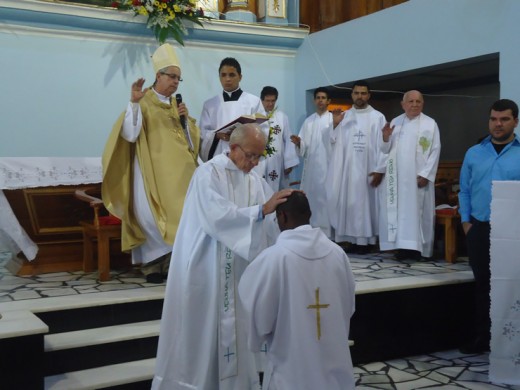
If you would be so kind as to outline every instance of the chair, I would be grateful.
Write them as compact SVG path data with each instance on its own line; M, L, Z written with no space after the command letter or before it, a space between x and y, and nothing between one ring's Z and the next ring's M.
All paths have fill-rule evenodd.
M95 266L93 252L93 243L97 240L97 266L100 281L108 281L110 278L110 239L121 239L121 221L112 216L101 216L100 214L105 211L104 205L102 200L86 193L91 191L95 188L87 188L85 189L77 189L74 194L76 198L82 201L88 202L94 211L94 218L90 221L80 221L83 235L83 268L84 272L94 272Z

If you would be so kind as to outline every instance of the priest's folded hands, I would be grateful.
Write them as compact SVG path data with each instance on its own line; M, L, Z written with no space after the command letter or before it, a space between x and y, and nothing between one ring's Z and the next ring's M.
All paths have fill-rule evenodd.
M273 194L271 198L262 206L262 213L264 217L269 214L275 211L278 205L285 202L287 197L291 195L294 191L304 192L300 190L290 189L283 189Z

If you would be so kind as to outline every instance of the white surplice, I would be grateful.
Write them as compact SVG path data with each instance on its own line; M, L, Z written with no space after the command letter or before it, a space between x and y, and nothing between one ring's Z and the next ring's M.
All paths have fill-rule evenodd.
M245 390L258 388L258 377L254 354L247 350L243 311L235 291L246 265L270 244L274 242L279 231L273 214L259 219L261 207L271 197L272 192L265 181L254 172L244 173L224 154L220 154L196 170L189 187L173 251L166 288L160 331L156 368L152 389Z
M337 243L346 241L360 245L375 244L379 229L377 191L370 184L372 178L368 175L373 172L385 173L385 156L380 150L382 139L381 130L386 122L384 115L370 106L364 109L353 108L347 111L343 119L337 127L331 131L332 155L329 167L327 181L327 193L330 221L334 231L334 239Z
M320 229L306 225L281 232L275 245L263 251L246 269L239 284L239 296L247 313L248 335L248 346L253 351L267 351L267 365L263 385L263 390L316 389L336 390L354 389L354 376L348 342L350 320L355 308L355 283L348 259L342 249L327 238Z
M436 121L422 113L411 120L404 114L393 119L390 125L395 127L389 141L381 143L381 151L388 156L387 165L387 172L380 186L380 250L407 249L420 251L424 257L431 257L433 253L435 214L435 194L434 185L441 148L439 131ZM389 174L388 169L391 165L396 167L396 185L393 190L389 192ZM397 198L395 223L391 223L392 217L388 207L388 200ZM422 188L417 187L417 175L428 179L428 184ZM391 232L395 233L395 241L390 238ZM391 164L392 157L396 163Z
M204 102L203 108L200 119L199 126L201 133L201 147L200 156L203 161L207 161L209 152L215 136L215 131L236 119L242 115L250 115L258 113L263 110L261 102L258 97L243 91L240 97L237 101L229 101L225 102L222 93L209 99ZM224 151L230 144L226 141L220 140L213 155L216 156Z
M301 140L300 147L296 149L298 153L303 159L303 169L300 188L305 192L309 202L312 213L312 216L310 221L312 226L321 228L328 238L331 236L331 228L328 213L326 189L326 180L331 149L330 136L332 129L332 114L327 111L321 116L315 113L308 117L304 122L300 130L299 136Z
M267 128L272 128L272 146L275 150L274 154L267 157L263 165L263 176L274 192L284 188L288 187L288 180L285 176L284 169L292 168L299 164L299 158L296 152L295 145L291 142L290 137L292 134L287 115L281 111L276 109L267 122ZM263 111L262 113L267 116L269 113Z

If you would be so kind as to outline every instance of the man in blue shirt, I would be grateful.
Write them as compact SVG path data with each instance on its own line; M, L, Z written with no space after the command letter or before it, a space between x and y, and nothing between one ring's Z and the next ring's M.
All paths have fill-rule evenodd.
M463 353L477 353L489 351L490 333L491 322L489 313L490 307L490 229L491 186L493 180L520 180L520 139L515 135L514 130L518 124L518 107L516 103L507 99L497 100L491 107L489 121L489 136L468 150L465 156L460 175L460 189L459 198L461 219L467 242L469 262L472 268L475 280L476 315L475 322L475 336L471 343L459 349Z

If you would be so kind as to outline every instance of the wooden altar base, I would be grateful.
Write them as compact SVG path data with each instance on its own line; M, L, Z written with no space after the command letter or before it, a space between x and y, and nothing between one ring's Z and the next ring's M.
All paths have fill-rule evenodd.
M83 239L80 221L93 219L93 212L88 204L75 198L74 193L75 189L95 188L90 192L94 195L100 194L100 184L91 184L87 185L43 187L3 191L17 219L28 235L38 246L38 252L36 258L30 262L21 252L8 263L7 268L16 275L26 276L65 271L78 271L83 269ZM120 249L120 240L112 240L110 244L110 257L111 265L114 269L130 267L130 255L122 253Z
M39 249L37 257L32 261L28 261L22 252L12 257L10 261L6 264L6 268L14 275L23 276L31 276L48 273L63 272L71 272L84 270L83 254L83 240L75 242L54 243L47 245L39 245ZM110 268L116 270L122 270L131 268L131 255L120 252L120 240L114 240L110 242ZM97 264L97 255L95 255L93 264ZM93 271L92 268L87 271Z

